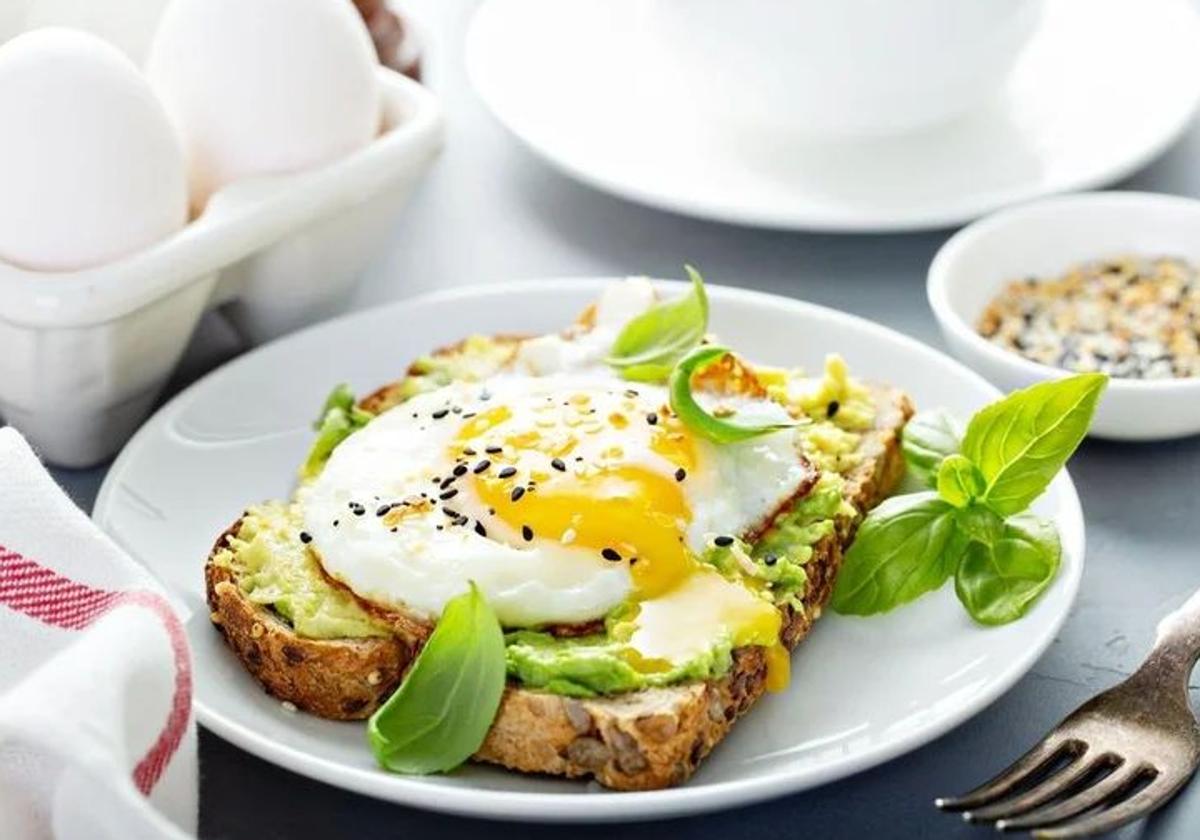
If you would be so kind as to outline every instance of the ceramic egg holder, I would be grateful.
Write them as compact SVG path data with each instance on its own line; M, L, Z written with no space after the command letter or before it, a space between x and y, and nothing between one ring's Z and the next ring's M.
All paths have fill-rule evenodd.
M48 462L69 467L91 466L112 455L147 415L182 354L202 313L220 306L248 344L258 344L337 312L366 265L380 252L408 194L436 156L442 144L442 119L436 100L426 89L390 70L380 69L384 119L381 132L368 146L323 167L295 174L247 179L218 191L200 216L172 237L114 263L69 273L32 272L0 261L0 416L20 430Z

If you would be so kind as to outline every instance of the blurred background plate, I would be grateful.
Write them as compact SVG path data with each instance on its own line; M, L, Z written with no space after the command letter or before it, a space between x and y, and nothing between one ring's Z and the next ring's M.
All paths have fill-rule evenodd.
M644 0L487 0L478 11L467 38L467 67L476 90L499 120L532 150L568 174L599 189L658 208L720 221L781 229L871 232L911 230L957 225L1002 206L1052 193L1094 187L1125 177L1161 153L1187 125L1200 99L1200 25L1189 0L1047 0L1042 21L1001 94L966 116L937 128L892 138L835 143L810 141L700 117L695 101L710 91L682 97L670 84L673 69L653 38Z

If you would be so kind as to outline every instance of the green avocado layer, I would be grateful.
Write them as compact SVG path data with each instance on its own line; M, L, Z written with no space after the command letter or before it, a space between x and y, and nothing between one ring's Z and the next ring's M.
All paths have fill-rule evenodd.
M358 638L389 635L388 625L374 618L347 592L330 584L321 572L315 559L299 540L301 525L295 508L279 503L270 503L247 510L237 533L228 538L226 546L215 555L214 562L231 570L238 585L249 600L271 608L290 623L298 635L313 639Z

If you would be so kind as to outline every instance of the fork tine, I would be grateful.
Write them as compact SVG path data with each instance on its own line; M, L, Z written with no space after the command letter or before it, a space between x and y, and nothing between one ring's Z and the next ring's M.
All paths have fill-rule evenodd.
M961 796L935 799L935 805L942 810L961 811L979 807L990 803L1006 795L1032 774L1044 769L1064 756L1071 756L1073 762L1086 752L1086 745L1075 739L1055 740L1052 733L988 782Z
M1046 840L1063 840L1088 836L1111 831L1142 817L1171 797L1178 787L1164 784L1157 778L1133 796L1107 809L1091 813L1057 826L1035 830L1032 836Z
M1083 813L1103 803L1118 794L1149 769L1145 764L1132 769L1118 768L1108 775L1063 801L1046 805L1016 817L998 820L995 827L1003 831L1031 830L1054 824Z
M1109 752L1089 761L1075 759L1070 764L1042 780L1028 790L1014 797L1006 797L989 805L965 812L962 817L970 822L989 822L1016 817L1065 795L1077 792L1081 784L1104 769L1120 766L1121 759Z

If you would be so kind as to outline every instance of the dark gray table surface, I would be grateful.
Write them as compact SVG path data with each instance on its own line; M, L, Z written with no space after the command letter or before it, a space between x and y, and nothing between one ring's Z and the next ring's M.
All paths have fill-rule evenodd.
M449 126L447 149L397 225L392 247L364 282L352 305L362 307L442 286L540 276L642 274L677 276L685 260L700 266L710 281L794 296L864 315L939 347L941 342L924 298L925 268L949 231L910 235L844 236L767 232L701 222L636 206L567 180L525 151L486 113L465 82L460 43L474 3L445 0L409 0L406 4L429 30L429 82L443 98ZM1088 559L1080 596L1060 636L1024 680L992 707L938 741L876 769L814 791L736 811L663 823L570 828L575 836L674 837L987 837L932 809L932 797L971 785L1012 758L1075 705L1130 672L1149 645L1155 621L1200 584L1200 445L1200 438L1138 446L1088 441L1070 465L1087 515ZM299 777L253 757L208 733L201 733L201 834L206 838L443 837L562 836L563 827L520 826L446 817L371 800ZM1121 186L1200 196L1200 126L1194 126L1163 158ZM1197 783L1157 816L1119 836L1177 840L1200 836L1200 787ZM240 349L222 324L212 317L201 325L172 391ZM106 467L80 471L56 470L55 475L80 505L90 509Z

